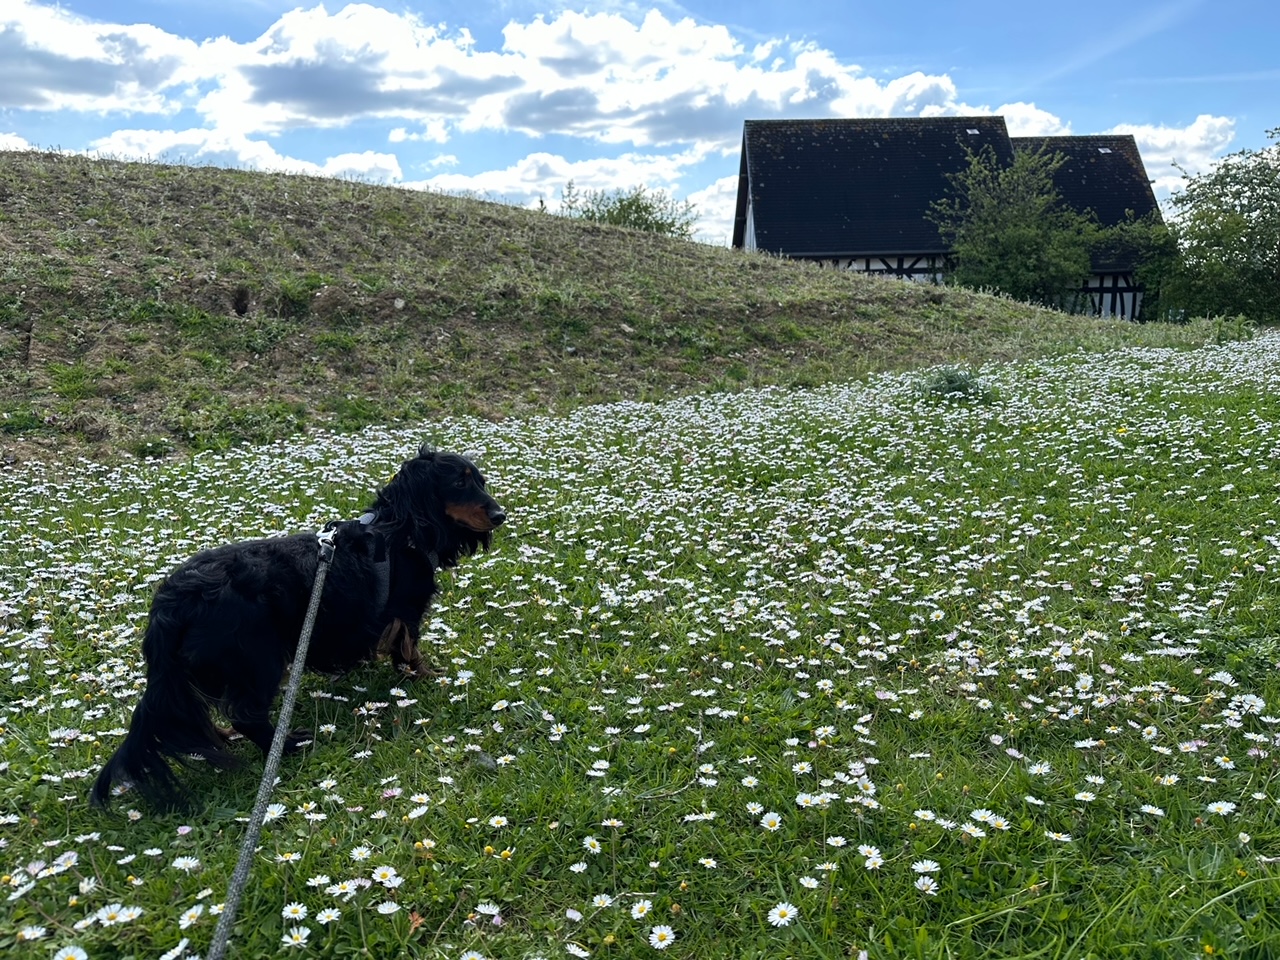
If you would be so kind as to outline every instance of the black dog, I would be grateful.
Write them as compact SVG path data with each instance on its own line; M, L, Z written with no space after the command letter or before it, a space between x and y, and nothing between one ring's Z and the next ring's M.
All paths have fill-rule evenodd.
M235 764L224 745L236 731L268 752L275 731L268 713L298 643L319 564L317 537L309 533L237 543L201 552L173 571L156 591L142 645L148 681L124 742L103 767L90 796L96 806L104 805L115 780L130 780L151 805L166 808L181 805L181 793L167 758L183 761L194 754L224 768ZM485 478L468 459L422 448L377 495L371 509L358 520L339 523L334 533L334 550L305 665L321 672L340 672L382 653L413 674L428 673L418 649L421 621L437 588L435 573L490 544L491 532L506 519L501 506L485 491ZM218 707L234 729L219 729L210 718L210 707ZM291 734L290 746L306 735Z

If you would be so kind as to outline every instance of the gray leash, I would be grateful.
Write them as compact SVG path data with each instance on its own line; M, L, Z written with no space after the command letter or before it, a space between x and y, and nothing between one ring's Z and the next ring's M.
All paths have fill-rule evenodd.
M248 827L209 950L206 956L207 960L222 960L230 937L240 899L248 880L270 797L276 780L302 675L326 576L334 555L334 531L332 522L317 534L320 556L309 606L299 639L288 682L277 719L274 736L266 759L264 772Z

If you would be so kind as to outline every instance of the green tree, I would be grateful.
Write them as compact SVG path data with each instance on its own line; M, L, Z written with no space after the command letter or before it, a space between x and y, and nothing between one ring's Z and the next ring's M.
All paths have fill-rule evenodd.
M560 213L568 217L632 228L683 239L691 239L698 217L694 205L687 201L679 202L662 191L651 191L642 186L628 190L602 191L589 190L578 191L571 180L563 189Z
M1024 151L1015 152L1012 164L1002 164L989 146L978 152L969 151L967 168L948 176L952 195L933 204L929 215L954 254L947 278L953 283L977 289L995 289L1022 300L1065 309L1081 309L1088 304L1079 292L1090 271L1090 252L1099 234L1094 218L1073 211L1063 203L1053 183L1053 174L1067 159L1060 154Z
M1256 150L1243 150L1223 158L1210 172L1189 177L1185 190L1170 198L1176 214L1171 228L1181 250L1181 263L1165 286L1165 301L1193 315L1243 315L1257 322L1280 322L1280 127L1267 132L1274 145Z
M1136 218L1131 215L1119 224L1098 230L1092 249L1092 260L1100 264L1134 265L1134 281L1144 289L1140 317L1142 321L1175 319L1182 314L1177 305L1169 303L1169 291L1180 269L1181 262L1176 241L1172 232L1156 211L1143 218Z

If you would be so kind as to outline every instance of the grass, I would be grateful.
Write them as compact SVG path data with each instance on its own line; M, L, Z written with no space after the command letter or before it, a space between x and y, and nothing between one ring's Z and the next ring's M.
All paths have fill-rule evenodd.
M330 179L112 161L45 153L0 151L0 250L0 456L35 459L82 453L103 459L141 452L217 449L330 427L345 429L446 414L491 418L567 412L586 403L651 399L773 385L807 386L917 366L1023 359L1134 344L1193 346L1226 331L1226 327L1146 325L1072 317L977 293L895 282L722 249L475 200Z
M93 958L192 955L208 945L261 767L249 748L243 770L222 775L196 765L183 776L203 801L197 815L157 817L120 795L114 816L88 810L91 777L119 740L143 680L137 639L152 584L198 547L356 516L374 486L424 439L478 457L510 516L491 552L452 571L426 629L444 679L410 685L379 664L336 680L307 677L299 714L316 741L286 762L233 943L234 956L621 957L667 956L936 958L1265 957L1280 955L1277 615L1280 338L1186 350L1138 348L960 370L953 366L807 389L766 388L491 422L471 417L289 440L154 463L38 462L0 467L0 644L4 645L0 876L9 893L0 947L13 958L57 956L73 944Z

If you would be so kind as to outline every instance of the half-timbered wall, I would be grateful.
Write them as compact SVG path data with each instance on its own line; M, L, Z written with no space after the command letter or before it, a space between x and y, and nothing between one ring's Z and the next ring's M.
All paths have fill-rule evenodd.
M943 279L943 257L931 254L910 254L873 257L845 257L819 258L815 260L822 266L859 272L885 274L918 282L941 283Z
M1113 316L1136 320L1140 312L1142 300L1142 287L1136 284L1132 274L1128 273L1093 274L1085 284L1085 291L1090 299L1091 312L1097 316Z
M824 267L887 275L913 281L940 284L944 282L945 257L931 254L914 255L892 255L876 257L828 257L824 258L802 257ZM1088 298L1088 312L1095 316L1111 316L1134 320L1138 318L1142 306L1143 288L1136 283L1131 273L1093 274L1085 283L1079 294ZM754 249L754 231L748 206L747 249ZM1062 305L1068 312L1083 311L1084 304L1073 297L1073 302Z

